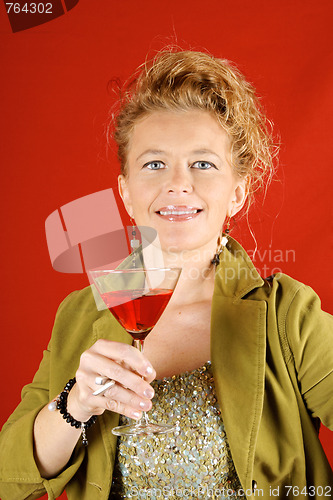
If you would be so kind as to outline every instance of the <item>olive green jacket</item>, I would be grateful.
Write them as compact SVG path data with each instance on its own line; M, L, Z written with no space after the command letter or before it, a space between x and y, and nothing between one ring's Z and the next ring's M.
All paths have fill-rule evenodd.
M333 318L320 310L320 301L311 289L281 273L271 279L263 280L258 274L249 258L239 244L231 240L216 271L215 288L212 307L211 336L211 358L218 399L234 463L247 498L251 498L253 485L257 485L254 495L269 499L273 494L277 498L293 498L292 486L295 498L302 491L299 498L322 498L327 491L333 494L333 474L318 439L319 418L327 427L333 429ZM69 462L61 474L50 480L42 479L33 458L33 422L39 410L60 392L69 378L73 377L79 364L80 354L100 338L131 343L131 338L118 324L108 310L99 312L88 288L72 294L60 305L50 343L32 383L23 389L21 402L4 426L0 438L0 495L3 500L35 499L47 491L50 499L57 498L66 487L69 500L108 500L117 441L110 431L118 422L118 415L106 411L88 432L89 446L85 449L79 441Z

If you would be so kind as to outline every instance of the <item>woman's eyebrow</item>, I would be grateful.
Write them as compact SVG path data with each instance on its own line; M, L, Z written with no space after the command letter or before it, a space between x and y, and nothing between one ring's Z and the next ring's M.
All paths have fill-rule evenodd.
M146 150L142 153L136 158L136 161L140 160L141 158L147 155L155 155L157 156L161 154L164 154L164 151L160 150L151 149L147 150Z
M203 155L208 154L215 157L220 160L221 160L221 157L213 151L209 149L199 149L191 152L191 154L198 155Z
M213 151L209 149L203 148L201 148L196 150L190 151L189 155L201 155L208 154L214 156L218 159L221 160L220 156L218 155ZM160 155L165 154L165 151L161 150L153 149L149 149L147 150L146 150L142 153L136 158L136 161L138 161L143 157L147 155L151 155L156 156Z

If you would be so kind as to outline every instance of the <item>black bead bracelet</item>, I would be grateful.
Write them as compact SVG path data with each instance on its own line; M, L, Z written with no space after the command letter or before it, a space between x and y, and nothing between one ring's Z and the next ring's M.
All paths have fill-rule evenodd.
M67 410L67 403L68 395L70 391L73 387L76 382L76 378L74 378L69 380L64 388L64 389L56 399L50 403L48 407L50 411L59 410L62 415L63 419L73 427L77 428L77 429L81 428L82 434L82 443L84 446L88 446L88 442L86 434L86 430L92 426L97 420L97 416L93 415L87 422L82 422L75 419Z

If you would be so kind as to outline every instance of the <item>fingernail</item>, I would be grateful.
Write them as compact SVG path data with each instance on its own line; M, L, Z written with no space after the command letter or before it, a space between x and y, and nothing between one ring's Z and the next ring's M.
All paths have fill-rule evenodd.
M152 389L148 389L144 391L144 395L148 398L151 399L154 395L154 391Z
M150 366L148 366L145 373L147 375L149 375L153 373L153 368Z
M140 412L135 411L133 412L132 413L132 417L138 419L139 419L141 415Z
M142 402L139 403L140 406L143 410L147 410L149 408L149 404L145 402L140 401Z

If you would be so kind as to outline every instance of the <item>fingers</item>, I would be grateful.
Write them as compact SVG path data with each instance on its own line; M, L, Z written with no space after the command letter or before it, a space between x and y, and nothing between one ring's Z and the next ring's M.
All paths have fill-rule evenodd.
M116 362L98 354L94 354L94 360L95 364L98 368L98 373L102 373L109 379L114 380L126 388L134 392L143 397L152 397L153 393L153 390L148 382L139 375ZM97 388L95 381L94 372L89 377L89 382L87 381L92 390L96 390Z
M98 396L94 399L98 399L98 403L101 407L126 416L133 419L141 418L142 414L142 411L148 411L152 408L152 403L150 399L141 397L116 383L102 395L104 396Z
M76 374L77 386L76 391L71 391L70 405L81 414L101 414L105 409L113 411L135 419L140 418L143 412L151 409L151 400L155 393L150 384L157 374L145 356L134 347L121 343L104 340L99 340L89 349L81 355L80 364ZM100 395L93 395L93 393L102 387L96 384L96 377L98 381L104 378L112 380L115 384Z
M146 378L149 383L155 378L156 374L152 366L146 357L137 349L130 345L101 339L99 339L91 348L88 352L97 353L122 365Z

